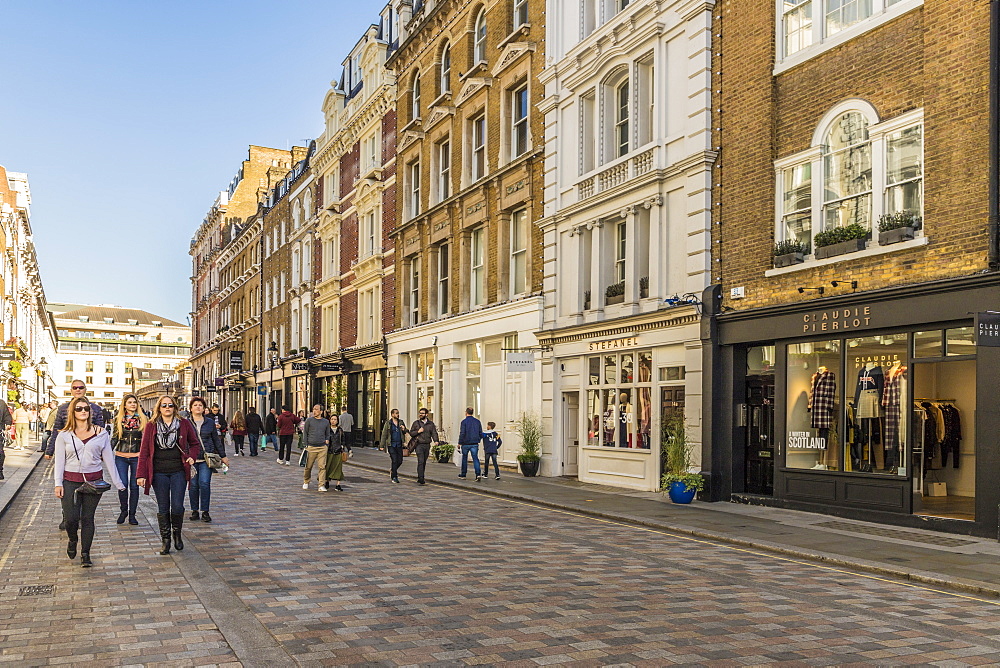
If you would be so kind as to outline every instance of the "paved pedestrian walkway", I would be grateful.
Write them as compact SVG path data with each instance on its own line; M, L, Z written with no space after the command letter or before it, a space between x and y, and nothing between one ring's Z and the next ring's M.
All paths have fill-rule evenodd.
M8 446L4 451L6 456L3 468L4 480L0 480L0 516L6 510L42 457L42 453L36 452L40 445L40 441L31 439L29 449L20 451Z
M998 541L918 529L895 527L791 510L720 502L677 505L658 493L634 492L606 486L586 484L567 478L526 478L514 470L503 471L500 482L488 477L477 483L471 473L462 481L455 465L429 461L425 472L428 481L595 516L772 552L971 592L1000 597L1000 545ZM389 458L385 452L372 449L355 449L351 465L388 474ZM416 457L407 457L400 470L401 476L416 478Z

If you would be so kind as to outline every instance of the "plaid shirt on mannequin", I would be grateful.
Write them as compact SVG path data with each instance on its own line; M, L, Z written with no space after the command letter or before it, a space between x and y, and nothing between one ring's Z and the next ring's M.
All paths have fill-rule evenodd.
M885 436L884 447L889 448L899 448L900 421L901 417L902 381L905 376L906 367L900 366L893 366L889 370L882 397L882 405L885 409Z
M826 429L832 428L833 424L836 405L836 381L835 374L830 371L817 371L811 378L808 409L811 413L811 428Z

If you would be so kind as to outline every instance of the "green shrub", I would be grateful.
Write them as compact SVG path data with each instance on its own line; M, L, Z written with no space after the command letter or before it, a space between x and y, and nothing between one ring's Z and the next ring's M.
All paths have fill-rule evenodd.
M621 281L607 286L605 293L606 298L621 296L625 294L625 282Z
M850 225L828 229L816 234L815 239L815 246L819 248L856 239L867 239L870 233L868 229L859 224L855 223Z
M889 214L884 214L879 218L878 225L879 232L885 232L906 227L911 227L918 230L922 224L922 219L917 212L909 210L905 210Z
M775 244L773 252L774 257L795 253L800 253L804 255L809 253L809 245L795 239L782 240Z

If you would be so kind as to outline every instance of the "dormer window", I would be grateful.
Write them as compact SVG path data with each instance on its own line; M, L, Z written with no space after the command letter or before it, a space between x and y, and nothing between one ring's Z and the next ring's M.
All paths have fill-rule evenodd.
M82 322L89 322L89 316L79 316L79 321Z
M114 323L114 319L112 318L104 318L104 323L108 324L112 324Z

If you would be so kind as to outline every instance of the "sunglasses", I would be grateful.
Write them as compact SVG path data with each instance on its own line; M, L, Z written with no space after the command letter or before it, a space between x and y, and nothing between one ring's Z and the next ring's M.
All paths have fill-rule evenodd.
M85 412L89 413L91 411L90 407L79 407L79 406L74 408L74 412Z
M169 404L161 404L161 408L174 408L175 406L175 405L171 403Z
M74 390L84 390L86 389L85 386L72 386L71 389Z

